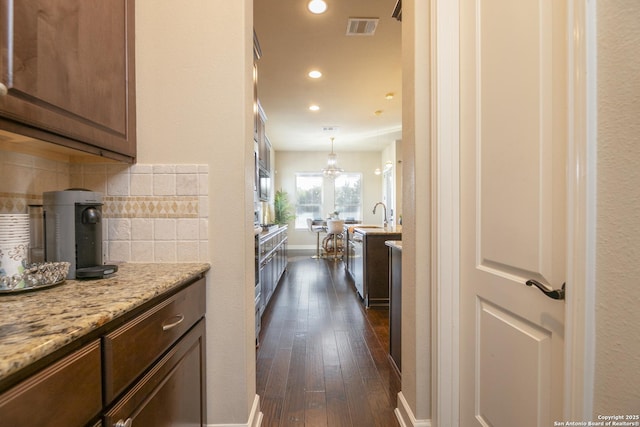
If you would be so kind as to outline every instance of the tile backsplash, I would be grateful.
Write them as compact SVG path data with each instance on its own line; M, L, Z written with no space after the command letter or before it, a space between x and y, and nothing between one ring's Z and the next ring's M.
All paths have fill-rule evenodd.
M37 157L0 150L0 213L26 213L29 204L42 204L42 192L60 190L68 188L83 188L103 193L103 217L104 259L109 262L208 262L208 165L183 164L177 165L73 164L41 159Z

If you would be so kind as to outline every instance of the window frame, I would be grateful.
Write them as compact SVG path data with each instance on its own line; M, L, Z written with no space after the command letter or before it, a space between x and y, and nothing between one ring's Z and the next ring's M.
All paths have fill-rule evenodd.
M363 215L363 174L360 172L343 172L340 176L335 179L333 184L334 198L334 209L338 211L341 219L346 219L344 212L340 210L337 203L339 188L335 182L344 177L352 177L357 178L359 184L359 188L358 201L357 205L351 204L344 206L357 206L356 215L352 216L354 220L361 220Z
M317 206L318 217L321 218L324 204L325 193L324 188L324 175L320 172L295 172L295 212L294 229L298 230L307 229L308 227L306 220L307 216L300 213L299 209L301 205L299 199L299 178L317 178L319 181L320 199L318 203L307 203L302 206ZM311 219L317 219L314 215ZM299 221L303 220L303 222Z

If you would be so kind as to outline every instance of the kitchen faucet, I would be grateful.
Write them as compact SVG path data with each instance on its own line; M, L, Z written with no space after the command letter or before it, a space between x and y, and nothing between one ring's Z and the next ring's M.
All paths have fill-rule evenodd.
M383 223L384 227L387 227L388 225L387 214L387 210L386 205L382 202L377 202L374 206L373 210L373 214L377 213L376 212L376 209L378 205L382 205L382 206L384 209L384 218Z

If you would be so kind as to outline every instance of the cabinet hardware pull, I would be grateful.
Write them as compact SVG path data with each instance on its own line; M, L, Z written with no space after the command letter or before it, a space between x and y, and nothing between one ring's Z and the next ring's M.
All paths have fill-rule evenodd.
M123 419L118 420L114 427L131 427L132 425L132 420L131 418L127 418L127 420L121 420Z
M8 89L6 85L1 83L0 84L0 96L6 96L8 92Z
M184 316L183 314L179 314L169 318L172 319L176 319L176 320L170 323L163 323L162 328L163 332L171 329L175 327L184 321Z
M554 289L533 279L531 279L524 283L528 286L535 286L546 295L550 298L558 300L565 300L565 287L566 283L563 283L561 289Z

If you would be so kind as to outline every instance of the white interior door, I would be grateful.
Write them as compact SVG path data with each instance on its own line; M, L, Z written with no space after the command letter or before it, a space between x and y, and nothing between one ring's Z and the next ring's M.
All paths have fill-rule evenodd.
M461 203L460 314L460 425L504 427L548 426L562 419L564 301L551 299L536 288L525 286L526 280L533 279L554 288L560 288L565 280L566 248L566 84L567 42L566 3L561 0L462 0L460 6L460 107Z

